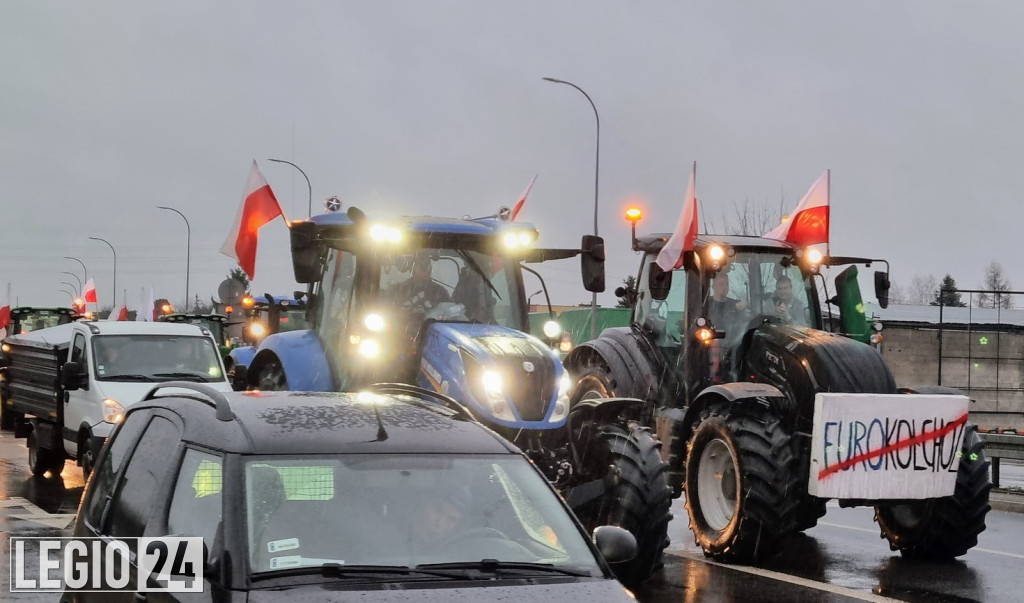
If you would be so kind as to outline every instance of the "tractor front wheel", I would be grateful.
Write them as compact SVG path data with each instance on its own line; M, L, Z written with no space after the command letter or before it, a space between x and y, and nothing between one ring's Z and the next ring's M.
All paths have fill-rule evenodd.
M766 405L759 400L749 400L726 405L715 405L704 410L688 444L685 477L685 504L696 543L707 556L722 561L744 563L756 562L774 549L774 544L795 530L797 503L792 494L799 491L798 461L792 450L791 437Z

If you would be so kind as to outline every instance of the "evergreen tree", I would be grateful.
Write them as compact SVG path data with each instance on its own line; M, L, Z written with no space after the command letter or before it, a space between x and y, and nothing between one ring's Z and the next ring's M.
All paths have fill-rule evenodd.
M636 301L637 292L636 291L636 278L633 276L627 276L623 282L623 286L616 289L616 293L618 300L615 308L632 308Z
M936 292L934 301L929 304L935 306L941 305L949 307L966 307L966 303L962 301L960 293L957 290L956 282L950 274L946 274L939 285L939 291Z

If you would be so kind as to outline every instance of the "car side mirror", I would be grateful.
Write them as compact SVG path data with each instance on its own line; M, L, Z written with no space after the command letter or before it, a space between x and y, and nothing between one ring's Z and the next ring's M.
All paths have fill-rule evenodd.
M672 276L672 271L663 271L657 262L653 262L649 264L648 277L648 287L654 300L661 301L666 299L671 288Z
M875 295L881 308L887 308L889 301L890 280L887 272L879 271L875 271L874 276Z
M609 564L620 564L631 560L637 555L637 542L632 533L620 527L608 525L596 527L593 533L593 541L599 552Z
M77 390L81 388L81 367L78 362L68 361L61 368L60 380L62 388L67 391Z
M603 238L595 235L583 235L581 245L581 270L584 288L588 291L596 293L605 291L605 247Z

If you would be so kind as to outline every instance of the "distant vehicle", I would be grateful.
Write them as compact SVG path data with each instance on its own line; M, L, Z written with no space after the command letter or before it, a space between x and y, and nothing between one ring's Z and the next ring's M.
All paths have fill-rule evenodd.
M245 371L251 363L261 341L268 336L278 333L297 331L308 328L306 316L307 305L300 292L293 297L277 296L267 293L261 296L245 295L242 300L242 312L245 317L241 340L247 344L235 346L225 359L228 375L237 390L246 389Z
M202 594L189 593L187 601L221 600L225 593L252 601L275 600L343 601L358 598L379 601L450 600L632 601L634 596L613 578L609 564L629 558L637 549L632 535L619 527L601 526L591 540L537 468L515 447L478 423L452 399L410 386L382 385L359 393L219 392L201 384L172 382L158 386L129 410L101 453L94 478L88 482L74 527L74 537L120 538L167 535L203 537L205 552ZM63 601L109 601L117 594L64 591Z
M19 437L27 437L30 468L35 476L58 475L67 458L76 459L88 477L103 442L133 403L141 399L156 383L173 380L202 382L221 390L230 391L221 359L209 330L195 325L142 322L80 321L6 338L3 342L4 356L3 411L5 424Z
M217 344L222 357L226 359L234 346L225 331L226 324L228 320L227 316L221 314L175 313L169 314L159 314L156 321L165 322L196 324L209 330Z
M11 309L11 322L7 328L5 336L9 335L22 334L71 322L81 317L73 309L65 307L39 307L23 306Z

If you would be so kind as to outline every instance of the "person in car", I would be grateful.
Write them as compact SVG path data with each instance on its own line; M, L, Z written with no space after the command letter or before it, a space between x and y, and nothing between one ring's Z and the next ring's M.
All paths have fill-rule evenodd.
M460 525L471 504L471 494L466 487L459 485L440 488L430 495L414 513L411 525L411 543L414 549L428 551L435 546L450 540L457 534Z

